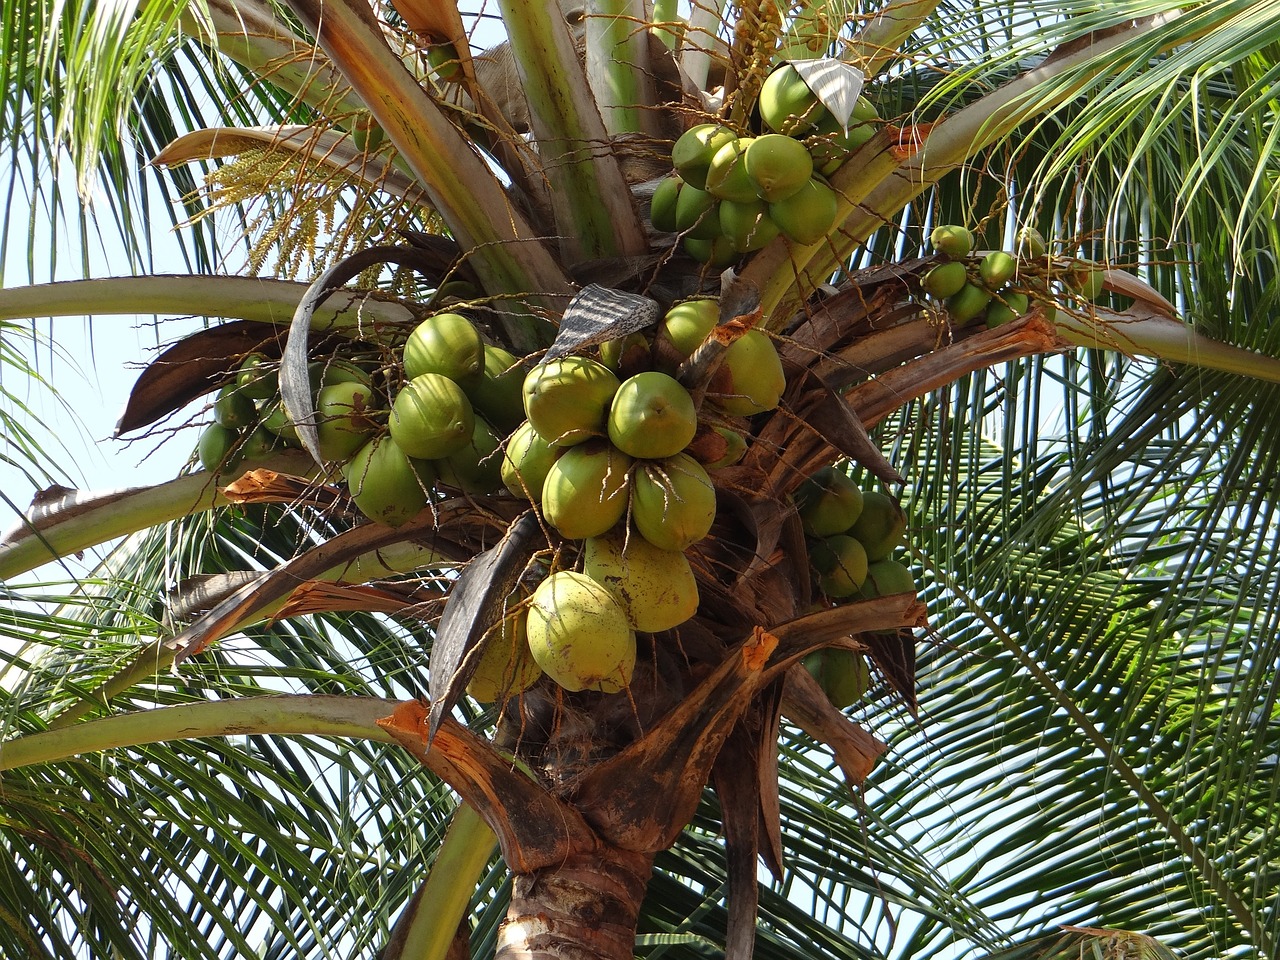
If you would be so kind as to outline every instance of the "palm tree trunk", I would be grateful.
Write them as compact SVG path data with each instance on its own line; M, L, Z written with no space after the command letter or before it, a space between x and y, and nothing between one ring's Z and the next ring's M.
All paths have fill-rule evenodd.
M602 845L585 853L576 853L562 863L532 873L515 876L510 907L499 941L495 960L529 960L536 957L551 960L629 960L633 957L637 918L652 870L655 855L628 851Z

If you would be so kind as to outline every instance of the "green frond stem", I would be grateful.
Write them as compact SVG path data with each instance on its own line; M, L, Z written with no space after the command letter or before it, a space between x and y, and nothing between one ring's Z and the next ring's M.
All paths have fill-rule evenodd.
M239 319L288 326L308 284L293 281L234 276L156 275L148 276L96 278L0 289L0 320L25 319L66 316L145 315L209 316L224 319ZM358 330L363 322L401 324L414 320L414 313L400 303L363 292L334 294L315 312L315 330Z
M547 342L551 328L547 317L560 314L571 292L571 284L553 257L506 194L499 180L389 47L369 5L358 0L324 4L316 0L291 0L290 6L351 83L414 174L420 179L433 205L471 260L488 294L496 298L511 346L526 353Z
M464 921L471 907L472 891L497 850L497 838L486 822L469 804L461 803L455 810L420 895L415 899L398 956L411 960L446 960L460 923Z
M586 18L586 77L609 136L627 133L657 134L656 91L649 59L649 36L645 24L645 0L600 0L592 6Z
M874 77L896 56L902 44L939 6L941 0L895 0L880 8L864 26L858 30L840 53L840 57L859 66L867 77Z
M0 580L6 580L57 559L177 518L228 504L223 488L214 475L201 471L157 485L96 494L71 491L64 499L60 509L41 508L32 518L23 520L0 541ZM276 454L262 461L261 466L301 476L315 469L313 461L301 450Z
M1079 347L1112 350L1125 355L1148 357L1162 361L1221 371L1280 384L1280 359L1221 342L1203 335L1191 325L1153 311L1143 311L1140 304L1121 313L1099 309L1091 316L1080 316L1065 310L1058 311L1053 322L1062 338Z
M569 263L606 257L641 255L649 247L617 157L609 148L609 135L578 55L576 45L558 4L500 0L504 23L529 110L531 126L542 151L542 165L548 182L561 250ZM643 42L643 32L634 33Z
M719 33L722 21L725 0L693 0L687 26L683 33L680 46L680 65L696 90L706 90L713 58L727 58L727 48Z
M334 64L318 52L277 17L273 5L262 0L204 0L200 5L184 2L183 27L191 34L200 37L224 56L293 97L296 102L309 104L327 115L349 114L362 109L364 105ZM144 5L166 5L147 0Z
M315 695L270 695L139 710L52 730L22 736L0 743L0 770L14 769L40 763L51 763L88 753L176 740L255 734L307 735L362 739L390 743L394 738L376 723L393 712L398 701L370 697Z

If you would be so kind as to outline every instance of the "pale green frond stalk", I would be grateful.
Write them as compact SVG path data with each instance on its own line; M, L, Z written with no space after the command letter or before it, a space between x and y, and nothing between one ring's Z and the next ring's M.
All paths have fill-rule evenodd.
M657 134L656 92L648 52L648 32L646 28L644 0L596 0L589 7L586 19L585 37L586 43L585 69L589 86L609 136L629 133Z

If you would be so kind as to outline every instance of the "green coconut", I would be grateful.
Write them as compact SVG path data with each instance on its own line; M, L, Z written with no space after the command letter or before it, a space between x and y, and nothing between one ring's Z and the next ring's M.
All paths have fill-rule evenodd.
M881 596L916 592L916 584L910 569L900 561L885 559L872 562L868 565L867 575L861 590L861 596L869 599Z
M359 383L368 386L372 386L372 376L367 370L352 361L339 358L328 358L330 359L313 361L308 366L309 380L313 394L323 387L345 382Z
M686 184L681 190L676 202L675 218L677 229L684 234L684 239L705 240L710 241L719 236L718 198L708 192Z
M478 330L468 318L456 312L443 312L427 317L412 331L404 347L403 360L405 374L410 380L429 372L445 376L461 384L478 377L484 368L484 346Z
M550 575L536 588L530 599L526 623L527 640L533 658L552 680L568 691L591 690L615 694L625 689L631 681L636 659L635 633L625 613L608 589L585 574L572 571L560 571Z
M475 411L482 414L496 429L505 434L525 420L522 389L526 371L518 358L503 348L485 344L483 369L480 375L463 387Z
M281 399L278 397L265 403L260 410L261 426L283 440L292 445L297 445L299 439L295 422L289 417Z
M954 323L962 325L981 316L991 302L993 295L989 289L967 281L961 290L947 300L947 308Z
M583 442L592 437L606 435L609 406L620 384L617 376L602 363L581 356L568 356L539 364L530 370L522 383L523 407L528 420L542 437L554 446L570 446Z
M684 182L700 190L705 189L707 173L713 155L723 144L737 138L735 132L730 128L716 124L704 123L690 128L677 139L672 150L672 163L676 171Z
M512 495L522 499L540 503L546 475L562 450L551 445L537 433L529 422L525 421L518 427L506 443L500 470L501 477L504 485Z
M722 145L712 158L706 175L706 191L721 201L745 202L757 199L757 186L748 174L744 158L745 152L756 138L744 137L729 141Z
M604 440L594 440L567 449L549 468L543 485L541 503L544 518L566 538L584 539L602 534L622 520L627 508L628 472L632 464L632 458Z
M824 595L833 599L843 599L858 593L867 575L868 561L867 554L861 542L846 534L838 534L816 540L810 548L810 559L819 576L819 587Z
M542 675L542 669L534 658L528 644L527 633L527 609L513 609L485 636L479 660L467 686L468 693L479 702L490 703L506 700L530 688Z
M374 521L392 526L399 526L415 517L427 505L429 488L434 478L431 466L410 458L390 436L384 435L366 442L344 467L343 471L348 487L357 506L365 516Z
M779 225L771 218L769 208L761 199L753 198L746 202L721 201L718 211L721 232L737 253L751 252L762 248L779 235Z
M655 230L668 233L677 231L675 212L679 194L684 182L677 176L673 175L662 180L654 191L650 204L650 221Z
M865 657L859 652L843 648L832 647L817 651L807 656L803 661L806 668L818 682L831 703L838 709L846 709L860 700L870 687L870 672Z
M687 358L702 344L717 324L719 319L719 300L711 298L685 300L673 306L665 314L660 327L660 336L673 346L681 357Z
M632 627L642 632L658 632L679 626L696 613L699 601L697 583L688 561L682 553L658 548L649 543L644 537L622 528L585 540L583 552L583 569L586 574L609 589L626 613Z
M439 374L428 373L410 380L398 393L393 404L390 419L390 434L407 454L416 458L431 460L445 458L470 443L474 428L474 411L463 389L454 380Z
M1005 294L998 301L990 303L986 315L986 323L989 328L994 328L1008 323L1027 312L1029 305L1029 300L1026 294L1009 292Z
M242 392L232 383L222 388L218 393L213 404L213 415L216 423L228 429L240 430L250 427L258 421L258 413L253 400Z
M960 292L967 282L968 276L965 263L957 261L950 261L933 266L921 279L921 287L930 295L938 299L945 300Z
M352 381L342 381L321 388L316 397L316 416L315 425L319 440L319 449L322 459L329 461L344 461L357 451L380 426L380 421L385 414L381 400L368 384Z
M197 455L201 465L207 471L214 472L220 469L230 470L240 459L239 453L235 452L240 436L239 431L214 423L209 425L202 431L197 444Z
M754 139L744 152L744 160L747 173L755 184L757 195L771 204L784 200L796 193L809 181L813 172L813 160L804 144L798 140L779 134L766 134Z
M713 239L701 239L687 236L682 242L684 250L691 258L712 268L722 268L734 264L740 257L731 240L723 235L717 234Z
M824 537L845 532L850 529L862 511L863 495L861 488L847 474L833 466L827 466L820 469L802 483L795 493L795 501L805 532L813 536Z
M1010 254L1003 251L992 251L984 256L979 263L979 276L988 290L995 291L1014 278L1017 271L1017 260Z
M503 489L501 440L492 427L481 417L475 416L471 441L451 454L434 462L441 482L467 493L479 495L492 493Z
M974 240L971 232L963 226L951 224L943 224L934 228L930 235L930 242L937 251L946 256L956 259L968 256L972 249Z
M833 227L838 210L838 199L834 190L825 182L817 177L811 177L786 198L768 203L769 217L783 234L796 243L805 244L815 243L827 235Z
M259 425L243 433L237 449L238 454L244 461L261 461L280 449L282 445L279 437Z
M674 378L658 371L645 371L629 378L621 384L612 401L607 426L609 439L616 447L632 457L657 459L673 456L683 450L692 440L697 429L697 412L690 393Z
M714 521L716 510L716 497L714 487L705 468L689 455L679 454L675 457L654 461L643 461L636 470L632 481L631 516L636 528L645 539L660 549L682 552L707 535Z
M785 63L771 72L762 85L758 100L758 105L762 121L772 131L790 136L803 136L829 115L825 107L794 66Z
M251 353L243 360L236 374L236 386L240 392L254 400L267 400L277 396L279 392L278 363L273 362L260 353Z
M708 395L727 413L738 416L748 416L776 408L786 387L785 373L773 341L763 331L752 329L741 336L726 350L721 364L709 383Z
M861 542L870 561L878 561L886 558L904 541L907 524L906 514L896 500L879 491L869 490L863 492L863 508L857 520L849 530L849 534Z

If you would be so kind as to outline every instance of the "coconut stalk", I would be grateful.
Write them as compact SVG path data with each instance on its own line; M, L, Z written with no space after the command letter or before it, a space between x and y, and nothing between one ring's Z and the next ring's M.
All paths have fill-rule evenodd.
M240 319L278 325L286 329L308 285L294 281L236 276L154 275L150 276L95 278L0 289L0 320L71 316L135 315L140 314L216 317L222 319ZM402 304L366 291L335 292L314 312L313 330L357 329L362 322L394 324L406 324L416 315Z
M724 0L692 0L688 23L683 33L680 46L680 63L682 70L696 88L700 90L706 90L713 54L727 57L727 52L718 34L723 15Z
M501 0L500 5L511 49L528 104L531 126L539 144L563 259L570 265L586 259L642 255L649 247L617 157L605 147L610 137L596 105L575 43L558 5Z
M657 135L656 91L649 59L649 38L646 22L645 0L589 0L586 22L586 73L589 86L609 136L635 132Z
M840 54L841 58L859 66L867 77L876 76L884 66L897 57L902 44L939 5L939 0L897 0L882 7L851 39Z

